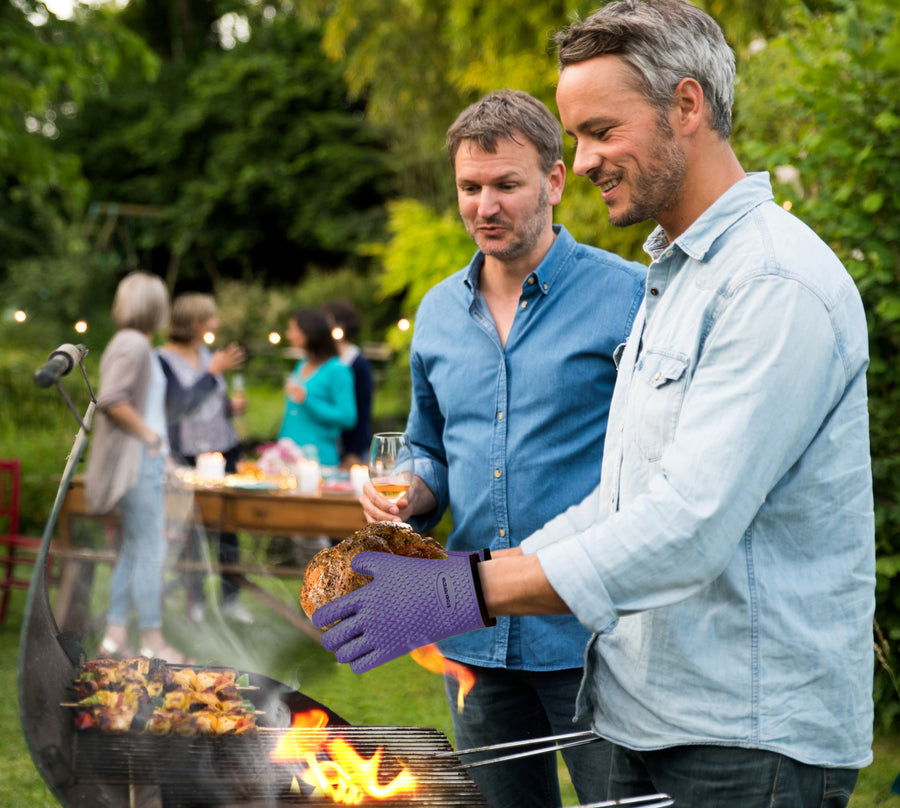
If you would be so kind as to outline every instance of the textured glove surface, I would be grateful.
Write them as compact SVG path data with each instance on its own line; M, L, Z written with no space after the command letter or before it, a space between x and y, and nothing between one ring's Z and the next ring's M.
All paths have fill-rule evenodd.
M445 638L494 624L494 620L486 618L476 568L478 554L453 555L444 560L410 558L381 552L361 552L350 561L354 571L372 576L373 580L360 588L319 608L312 615L312 623L320 628L338 622L322 634L322 644L327 650L335 652L337 661L350 664L354 673L361 673L420 647Z

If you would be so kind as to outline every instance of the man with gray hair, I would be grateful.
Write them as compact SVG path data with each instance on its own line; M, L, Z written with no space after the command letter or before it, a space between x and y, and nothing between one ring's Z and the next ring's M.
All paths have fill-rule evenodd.
M582 499L598 482L609 400L615 380L614 350L627 336L643 295L644 266L576 242L563 226L553 224L553 211L563 192L562 132L558 120L539 100L522 91L502 90L488 94L462 112L447 132L447 146L456 182L459 213L478 250L469 265L436 285L425 295L417 314L411 349L412 400L407 430L414 448L416 476L408 496L393 505L367 485L363 500L369 519L404 519L423 533L435 526L449 506L454 524L446 545L451 552L468 553L488 546L494 553L513 547L553 516ZM572 724L588 632L572 615L502 617L493 628L440 643L441 654L473 672L474 688L458 702L459 682L452 676L445 681L458 749L590 729L587 716ZM561 805L555 753L471 769L471 774L493 808L545 807ZM602 742L563 751L579 799L587 804L605 797L608 777L608 746Z
M560 74L556 98L564 128L577 142L573 170L599 188L613 224L623 226L652 218L659 226L644 246L651 258L644 306L620 363L600 486L590 499L522 543L556 597L596 632L589 648L583 709L591 711L597 731L614 742L610 796L664 789L681 806L846 806L860 767L871 762L874 582L874 522L866 392L867 326L860 296L838 257L809 229L774 202L767 173L745 174L729 143L735 71L734 56L716 22L685 0L614 2L558 34Z
M685 0L621 0L560 32L557 103L564 128L576 141L573 170L599 188L613 224L624 226L651 218L659 225L644 245L651 258L643 305L619 362L598 488L515 547L467 569L454 558L421 566L399 557L382 563L360 554L353 566L374 575L373 582L313 613L317 626L341 621L323 635L324 645L363 670L407 645L472 630L499 616L571 613L591 632L579 705L595 732L613 743L609 797L619 799L660 791L691 808L836 808L847 805L860 768L871 762L875 551L866 382L868 330L859 292L834 253L805 225L775 203L767 173L745 173L729 143L735 58L716 22ZM435 579L453 582L444 601L434 592ZM389 616L382 615L385 591L392 598Z

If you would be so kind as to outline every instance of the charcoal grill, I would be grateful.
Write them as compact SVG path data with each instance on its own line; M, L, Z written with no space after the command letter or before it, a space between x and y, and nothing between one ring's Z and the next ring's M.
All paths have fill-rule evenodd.
M100 808L208 808L335 805L331 798L303 785L291 789L292 775L300 773L300 764L274 763L269 757L279 737L288 731L294 714L315 709L325 712L330 721L325 731L339 733L366 759L382 748L381 772L388 783L404 765L420 782L415 795L363 803L405 808L436 806L477 808L488 805L468 774L456 766L458 759L435 756L452 750L446 736L437 730L412 727L355 727L325 706L278 681L254 672L246 672L252 689L244 693L260 713L256 721L261 730L251 735L191 738L76 730L72 708L63 706L74 698L73 684L87 658L78 635L58 628L50 603L46 571L50 542L65 492L86 445L96 404L91 390L91 401L82 420L73 409L80 425L43 536L27 598L19 650L18 675L18 704L23 733L37 769L61 805ZM70 401L55 377L56 385L72 410Z
M160 805L180 807L246 805L274 806L334 806L332 798L301 784L297 793L291 793L292 774L301 772L300 767L271 762L269 757L281 733L261 731L251 736L224 738L164 738L138 736L111 742L108 735L92 732L78 734L74 762L81 778L126 787L156 786L159 790ZM432 752L450 748L445 735L436 730L411 727L362 727L342 726L337 731L365 758L370 758L379 748L385 752L379 770L383 782L390 782L404 767L415 776L419 784L415 796L376 801L370 804L410 807L441 806L448 808L487 805L473 781L449 761L436 763ZM197 770L205 773L201 779L196 776Z

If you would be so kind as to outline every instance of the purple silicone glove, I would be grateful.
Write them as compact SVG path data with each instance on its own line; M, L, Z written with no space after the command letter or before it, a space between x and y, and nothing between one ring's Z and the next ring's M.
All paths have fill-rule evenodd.
M340 620L322 634L322 644L328 651L334 651L338 662L349 663L354 673L361 673L420 647L448 637L495 624L495 620L487 616L477 569L478 553L453 555L446 559L419 559L379 552L361 552L350 561L353 571L373 576L373 580L360 588L319 608L312 615L312 623L321 629Z

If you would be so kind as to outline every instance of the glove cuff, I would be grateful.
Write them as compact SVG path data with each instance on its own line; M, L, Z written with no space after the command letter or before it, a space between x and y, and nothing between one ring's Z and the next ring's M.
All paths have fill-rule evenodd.
M478 571L479 557L479 553L470 553L469 560L471 570L472 580L481 619L485 627L490 627L496 625L496 619L489 616L481 585L480 576ZM490 549L484 549L485 560L490 560Z

